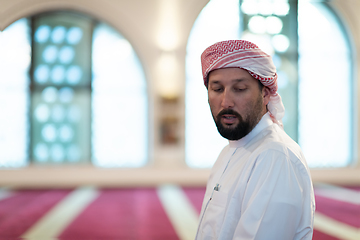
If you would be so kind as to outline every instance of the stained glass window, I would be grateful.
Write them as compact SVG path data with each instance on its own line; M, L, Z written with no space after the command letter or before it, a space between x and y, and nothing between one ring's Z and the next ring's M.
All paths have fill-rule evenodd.
M91 44L93 23L91 19L76 14L60 13L40 15L33 18L34 33L33 38L33 57L32 62L33 74L31 103L32 107L32 126L31 130L32 158L35 162L50 163L79 162L85 162L90 160L89 146L90 142L90 114L91 108L90 104L91 88Z

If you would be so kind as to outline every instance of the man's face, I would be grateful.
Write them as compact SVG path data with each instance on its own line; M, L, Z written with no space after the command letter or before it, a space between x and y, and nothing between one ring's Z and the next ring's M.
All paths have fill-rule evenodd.
M268 88L264 87L260 89L258 80L252 77L246 70L238 68L225 68L223 69L218 69L211 72L210 71L208 85L208 99L213 117L219 132L224 138L231 140L237 140L247 135L257 124L266 112L266 105L268 104L270 96L270 92Z

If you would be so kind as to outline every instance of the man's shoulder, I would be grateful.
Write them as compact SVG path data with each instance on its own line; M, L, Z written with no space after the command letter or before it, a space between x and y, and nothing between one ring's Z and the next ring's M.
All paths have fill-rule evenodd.
M283 159L292 162L296 164L307 165L304 156L300 147L294 140L287 135L285 131L275 124L274 124L263 131L259 137L258 135L258 144L255 144L252 150L253 154L258 156L261 155L269 155L270 153L277 154L279 157L273 160L279 160Z
M278 126L277 124L273 124L265 129L255 137L255 138L251 145L249 145L249 148L255 150L263 149L264 150L269 150L273 149L274 150L283 151L287 149L296 152L301 152L301 150L299 146L291 137L287 135L285 131Z

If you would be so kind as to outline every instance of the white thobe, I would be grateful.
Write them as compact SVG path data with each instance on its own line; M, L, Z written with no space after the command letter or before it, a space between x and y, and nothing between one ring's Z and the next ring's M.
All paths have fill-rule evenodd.
M268 112L250 133L238 141L231 141L222 151L212 169L208 182L200 216L200 220L196 240L203 240L214 239L223 240L235 239L239 240L252 239L271 240L312 239L315 203L312 183L308 167L300 147L278 125L273 123Z

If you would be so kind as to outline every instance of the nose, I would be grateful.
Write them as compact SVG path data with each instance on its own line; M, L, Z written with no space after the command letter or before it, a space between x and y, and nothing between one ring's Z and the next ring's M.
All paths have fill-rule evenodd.
M222 97L221 106L224 109L232 108L234 107L234 103L233 98L230 91L228 90L224 90Z

